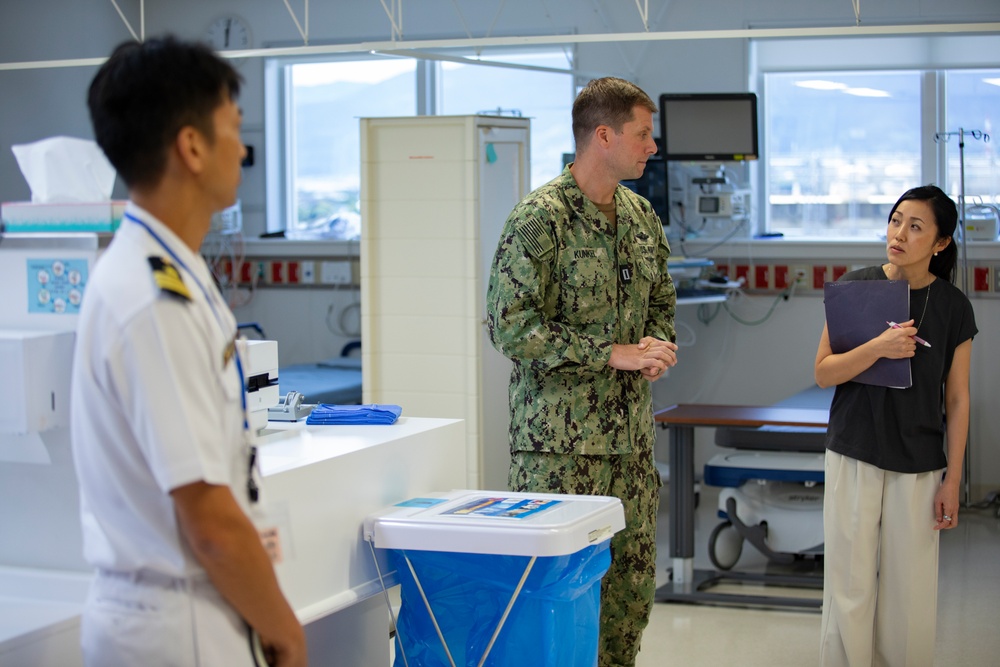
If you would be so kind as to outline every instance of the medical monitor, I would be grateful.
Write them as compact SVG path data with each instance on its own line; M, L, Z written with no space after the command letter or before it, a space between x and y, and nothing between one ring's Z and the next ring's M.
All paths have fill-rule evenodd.
M663 158L668 161L733 161L756 160L758 155L757 99L755 93L718 93L702 94L680 93L674 94L660 94L659 103L660 126L663 145Z

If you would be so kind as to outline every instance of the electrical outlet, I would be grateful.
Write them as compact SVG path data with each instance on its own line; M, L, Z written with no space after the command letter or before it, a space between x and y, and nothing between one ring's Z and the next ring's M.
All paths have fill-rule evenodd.
M759 289L768 289L770 280L769 276L770 272L769 269L770 269L769 265L756 265L754 268L754 288Z
M268 282L271 284L284 284L284 264L279 261L273 261L269 263L270 272L269 270L269 278Z
M323 261L320 266L320 283L325 284L351 284L353 279L350 261Z
M299 284L301 281L301 266L299 261L289 261L286 265L286 282L291 285Z
M246 285L253 282L253 266L249 261L245 261L240 265L240 269L237 283Z
M743 286L747 288L751 287L749 283L749 265L738 264L736 266L735 275L732 280L738 281L742 280Z
M807 266L803 265L794 265L789 268L789 280L794 282L797 287L805 287L809 270Z
M774 288L778 290L783 290L787 288L790 280L789 270L787 265L775 265L774 268L773 280Z
M315 263L312 261L303 261L301 264L300 276L301 274L301 283L306 284L313 284L315 281Z
M827 265L813 265L813 288L821 291L824 287L824 284L827 280Z
M975 292L987 292L990 290L989 267L981 266L976 266L973 270L973 288Z

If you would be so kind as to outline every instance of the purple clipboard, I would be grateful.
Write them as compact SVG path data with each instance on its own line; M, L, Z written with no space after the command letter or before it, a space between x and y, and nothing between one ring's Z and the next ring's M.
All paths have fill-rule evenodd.
M909 283L904 280L856 280L851 281L825 282L824 287L824 301L828 331L831 348L834 353L846 352L876 337L886 330L888 321L903 322L909 320ZM912 386L910 358L894 359L880 358L872 366L858 374L853 380L860 383L895 388L907 388Z

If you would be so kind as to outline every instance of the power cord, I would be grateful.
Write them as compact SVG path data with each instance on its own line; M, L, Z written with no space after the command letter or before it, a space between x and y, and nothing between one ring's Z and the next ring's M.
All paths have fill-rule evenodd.
M333 321L333 316L336 311L336 304L329 304L326 317L326 325L329 331L335 335L341 336L347 338L357 338L361 335L360 326L360 310L361 306L360 301L354 301L340 309L339 316L335 324ZM353 326L349 326L348 318L355 312L357 313L357 320Z
M787 301L794 294L795 288L795 283L793 283L777 295L764 316L759 319L751 321L743 319L735 313L729 306L728 301L722 303L722 307L726 310L730 317L739 323L748 326L757 326L762 324L770 318L779 303L783 300ZM738 294L745 295L741 290Z

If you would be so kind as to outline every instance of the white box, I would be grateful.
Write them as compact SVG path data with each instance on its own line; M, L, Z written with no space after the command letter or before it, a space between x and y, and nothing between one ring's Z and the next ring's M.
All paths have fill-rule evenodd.
M971 207L967 210L964 222L967 240L994 241L1000 236L1000 209L994 206L980 205Z
M246 393L246 404L250 426L256 429L263 428L267 422L267 409L279 403L281 399L279 388L278 341L266 340L246 340L246 364L244 381L248 386Z
M21 434L44 431L69 425L69 393L75 335L72 331L59 332L3 330L0 333L0 375L5 387L4 400L0 402L0 433Z
M625 526L623 509L620 500L614 497L494 491L460 490L413 499L368 516L364 524L364 537L378 548L502 555L550 557L568 555L607 540ZM540 506L534 510L522 501Z

